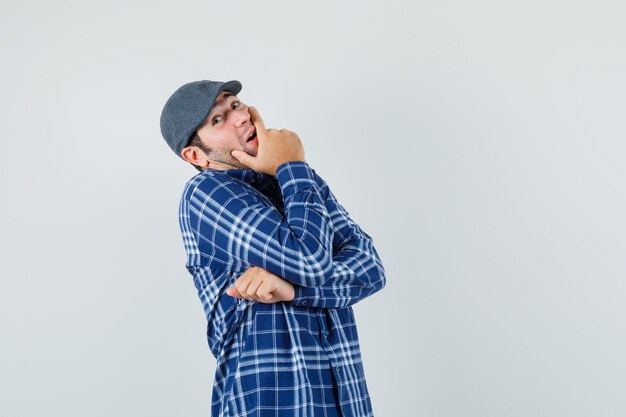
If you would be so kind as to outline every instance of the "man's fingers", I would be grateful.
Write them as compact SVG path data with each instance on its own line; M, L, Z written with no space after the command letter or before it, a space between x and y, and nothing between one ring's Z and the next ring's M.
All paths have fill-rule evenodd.
M260 299L265 301L270 300L273 296L272 292L274 291L273 285L271 284L270 280L266 280L262 284L257 291L257 295Z
M240 150L233 150L232 152L231 150L231 155L240 162L245 165L254 170L255 170L255 157L253 157L245 152Z
M263 279L260 273L254 277L254 278L250 283L246 291L247 295L253 298L257 298L257 291L259 287L263 284Z
M264 122L256 108L252 106L249 107L250 118L252 123L255 127L257 132L257 136L264 136L266 129Z
M255 107L251 106L248 108L250 115L250 119L256 130L256 133L259 143L265 139L266 135L266 130L263 119L261 117L258 111ZM256 171L258 171L257 163L256 162L257 158L252 156L241 150L233 150L230 155L246 166Z
M245 272L235 281L234 286L240 294L247 298L246 293L247 293L247 289L250 283L256 274L258 272L253 269L255 268L250 268Z
M242 299L244 298L242 294L240 294L238 290L233 286L234 287L229 287L226 292L229 295L238 298Z

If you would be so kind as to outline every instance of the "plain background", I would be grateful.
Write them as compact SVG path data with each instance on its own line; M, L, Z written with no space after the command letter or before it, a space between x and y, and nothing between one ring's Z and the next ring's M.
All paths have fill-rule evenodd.
M180 84L197 79L242 80L241 100L258 108L269 127L293 129L301 136L308 161L327 182L355 220L372 236L387 270L387 288L355 306L368 383L376 416L483 417L522 416L626 416L625 254L626 52L625 8L620 1L433 1L299 2L123 1L3 2L0 23L1 80L0 237L0 416L208 416L215 361L207 346L203 311L188 273L176 214L183 184L197 172L173 154L160 136L158 120L165 100Z

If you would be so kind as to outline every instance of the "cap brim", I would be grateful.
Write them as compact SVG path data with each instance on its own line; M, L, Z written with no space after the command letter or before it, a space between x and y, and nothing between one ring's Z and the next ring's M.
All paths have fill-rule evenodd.
M235 95L236 95L240 92L242 88L242 84L238 81L237 80L233 80L231 81L225 82L223 86L221 87L220 91L227 91Z

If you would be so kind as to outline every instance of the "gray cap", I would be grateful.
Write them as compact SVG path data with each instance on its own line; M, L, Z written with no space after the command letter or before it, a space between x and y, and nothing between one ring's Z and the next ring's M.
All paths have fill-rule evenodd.
M224 90L236 95L242 90L241 82L235 80L223 82L203 80L188 83L177 89L168 100L163 108L160 120L161 133L172 150L180 157L182 149L186 147L192 135L208 116L220 92Z

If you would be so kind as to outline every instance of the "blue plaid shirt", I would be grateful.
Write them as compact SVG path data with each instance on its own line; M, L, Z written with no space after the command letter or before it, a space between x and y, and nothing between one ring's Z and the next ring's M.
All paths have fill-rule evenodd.
M208 344L217 361L211 408L213 417L231 416L262 417L326 416L365 417L373 415L362 362L355 319L351 305L383 288L386 281L384 268L370 237L352 220L326 184L306 162L292 161L278 167L275 177L247 169L207 170L196 175L185 186L179 209L180 225L187 255L187 269L191 273L206 315ZM296 295L292 301L269 304L232 297L225 292L251 266L258 266L293 283Z

